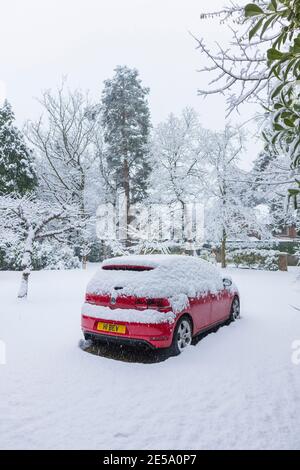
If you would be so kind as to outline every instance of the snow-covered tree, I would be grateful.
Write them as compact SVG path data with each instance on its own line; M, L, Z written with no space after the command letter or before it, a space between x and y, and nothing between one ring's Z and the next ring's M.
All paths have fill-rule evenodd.
M174 209L174 218L181 220L181 234L180 238L184 240L186 210L186 204L201 200L201 196L203 191L203 181L206 176L206 159L205 159L207 147L206 143L209 132L203 129L200 123L196 112L190 108L185 108L179 118L171 113L167 120L161 123L154 129L151 144L151 160L153 169L150 180L150 199L154 202L169 204L170 210Z
M221 24L228 24L232 34L232 39L229 46L219 43L211 48L202 38L196 39L202 58L206 58L207 62L202 67L201 72L208 77L209 82L205 90L199 90L199 94L203 96L210 94L221 94L227 96L228 114L237 109L245 102L258 102L263 104L271 119L271 133L269 142L281 149L288 148L292 167L298 171L300 166L300 143L299 136L300 114L299 100L300 96L299 88L300 42L299 34L300 28L300 0L255 0L248 4L241 4L237 2L230 2L220 11L202 14L201 18L214 19L218 18ZM289 190L290 197L294 197L295 206L300 193L300 183L296 177Z
M96 161L97 155L95 144L95 135L98 124L98 108L90 103L87 97L77 90L73 92L66 90L65 83L60 87L55 95L50 91L45 92L40 102L44 110L45 115L36 122L28 123L28 138L35 147L38 158L38 172L40 184L40 197L49 199L56 203L76 205L82 218L80 225L84 225L84 232L77 229L73 235L84 265L89 251L92 235L87 236L86 223L95 211L101 190L101 175Z
M137 69L131 69L126 66L117 66L114 77L105 81L102 96L102 122L104 134L105 153L102 168L108 189L113 193L120 191L124 194L126 202L126 209L127 225L130 224L130 205L143 199L146 195L148 178L151 170L148 158L148 140L150 128L150 114L147 99L149 89L142 86ZM128 238L128 230L124 237Z
M16 193L23 195L27 192L31 191L36 187L37 181L33 156L31 150L29 150L25 142L24 137L14 124L15 117L10 104L6 100L4 104L0 109L0 195Z
M21 260L22 278L18 296L20 298L26 298L28 293L28 284L30 273L32 269L34 250L37 242L44 240L55 240L66 245L69 233L77 227L81 220L77 206L63 205L57 203L42 201L35 198L36 197L26 195L22 197L12 195L12 196L0 196L0 235L2 246L13 248L17 246L21 254Z
M274 234L281 232L285 226L295 226L299 230L300 226L299 209L295 209L288 201L287 191L295 176L295 172L291 170L289 155L283 151L277 155L272 149L267 147L257 158L254 162L253 168L249 178L249 182L253 196L252 200L254 204L263 204L269 209L270 228Z
M206 207L205 228L208 239L221 244L221 261L222 267L226 267L226 248L228 238L246 238L250 235L260 236L265 230L265 221L261 219L260 215L251 204L252 194L249 185L249 179L245 171L243 171L238 167L238 163L243 146L243 136L239 129L226 125L224 132L216 133L211 134L209 155L208 159L211 169L206 184L205 192L207 200Z
M152 164L154 168L152 175L152 187L156 190L158 198L163 188L163 199L182 203L187 202L199 194L200 181L204 175L204 169L205 141L207 133L202 127L196 113L193 109L185 108L180 117L170 114L166 122L162 122L154 129L151 148L152 158Z

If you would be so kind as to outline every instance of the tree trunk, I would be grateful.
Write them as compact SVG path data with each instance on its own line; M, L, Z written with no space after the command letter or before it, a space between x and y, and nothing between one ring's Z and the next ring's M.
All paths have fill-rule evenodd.
M82 265L82 269L86 269L87 265L87 261L89 252L88 247L89 243L87 231L87 226L83 227L83 231L78 233L81 240L81 245ZM85 207L84 195L85 185L85 175L83 170L81 167L81 174L80 191L79 196L80 194L80 206L81 216L82 220L85 220L85 214L86 216Z
M28 294L28 280L29 282L30 271L26 270L24 270L22 274L22 277L20 286L18 294L18 298L22 299L26 299Z
M222 182L222 222L223 226L222 231L221 254L221 266L222 268L226 268L226 242L227 238L226 227L226 198L227 194L226 187L226 182L223 175Z
M223 231L221 246L221 264L222 268L226 268L226 236L226 232L224 228Z
M28 230L27 238L25 244L25 248L22 259L22 266L23 270L21 282L18 294L18 298L23 299L27 298L28 292L28 285L29 277L32 265L33 244L36 236L36 232L31 226Z
M127 159L125 159L124 164L123 170L124 172L124 183L125 203L126 219L125 224L126 222L125 236L126 238L125 243L126 247L130 246L131 244L129 228L130 222L130 191L129 172L129 168Z
M87 255L83 255L82 258L82 269L84 269L84 271L87 267Z
M181 242L184 244L186 242L185 231L185 203L181 200L180 199L181 209Z

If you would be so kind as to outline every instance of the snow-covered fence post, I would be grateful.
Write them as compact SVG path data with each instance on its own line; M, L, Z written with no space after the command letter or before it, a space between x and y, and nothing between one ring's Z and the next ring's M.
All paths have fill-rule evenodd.
M278 259L278 266L280 271L286 271L288 270L287 263L287 253L280 253Z

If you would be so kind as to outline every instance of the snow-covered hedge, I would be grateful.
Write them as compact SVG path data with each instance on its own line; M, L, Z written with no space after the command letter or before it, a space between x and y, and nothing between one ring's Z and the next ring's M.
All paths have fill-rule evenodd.
M297 250L294 254L298 261L298 267L300 264L300 249L298 252Z
M80 268L81 264L78 257L74 255L74 252L72 248L66 245L62 245L54 243L41 243L37 248L35 252L35 257L36 269L46 269L50 270L61 269L73 269Z
M201 249L199 255L198 254L199 258L200 258L211 263L216 264L216 257L214 253L211 250L207 249Z
M272 250L278 251L278 246L279 248L280 241L277 239L271 238L273 239L260 240L256 239L242 240L228 240L227 243L229 249L231 250L244 249L267 250L274 249Z
M275 271L279 270L279 258L280 252L276 250L256 249L239 249L233 250L228 252L227 259L229 264L233 264L237 267L246 267L256 269L262 269L271 271Z

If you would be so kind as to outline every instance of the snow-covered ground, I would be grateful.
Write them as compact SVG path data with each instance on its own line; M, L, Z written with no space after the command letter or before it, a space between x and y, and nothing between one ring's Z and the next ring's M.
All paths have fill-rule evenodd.
M300 449L300 366L292 363L292 342L300 338L300 313L291 306L300 306L300 281L295 281L296 270L286 273L253 271L232 269L228 270L239 288L242 301L242 319L207 336L180 356L150 364L123 361L91 354L80 349L77 342L81 338L80 323L80 310L86 284L95 268L91 266L88 271L36 272L32 274L28 302L15 300L20 274L0 271L0 339L6 343L6 365L0 365L0 449L90 449L154 449L261 448Z

